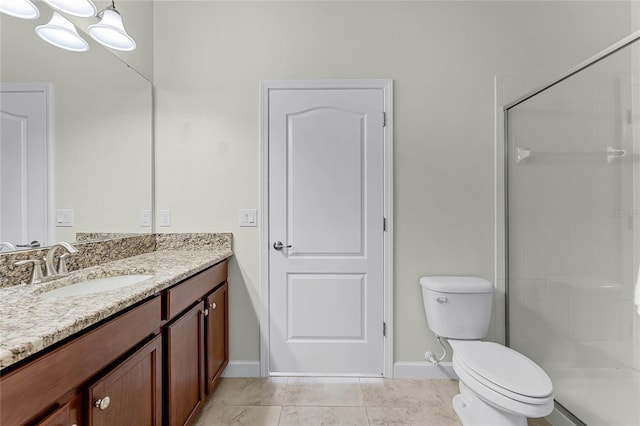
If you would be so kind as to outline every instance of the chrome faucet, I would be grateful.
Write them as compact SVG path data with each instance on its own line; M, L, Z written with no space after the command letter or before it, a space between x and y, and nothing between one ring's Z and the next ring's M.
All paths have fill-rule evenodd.
M15 251L16 249L16 247L12 244L8 242L0 242L0 252L2 252L6 247L7 251Z
M77 254L78 250L70 244L66 242L59 242L50 247L45 260L45 273L44 280L50 280L58 277L62 277L68 275L68 272L66 267L65 258L71 255ZM60 248L66 249L67 253L61 256L59 262L57 271L54 264L55 255L56 251Z

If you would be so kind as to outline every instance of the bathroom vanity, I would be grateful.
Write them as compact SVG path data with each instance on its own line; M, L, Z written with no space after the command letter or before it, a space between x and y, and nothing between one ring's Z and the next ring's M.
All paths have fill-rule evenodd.
M40 297L52 284L33 286L18 286L1 289L3 315L2 324L3 340L0 344L0 424L75 425L182 425L191 423L214 388L228 362L228 309L227 258L232 255L230 250L177 250L157 251L99 266L97 272L90 269L90 276L145 272L153 278L133 286L91 295L68 297L59 300ZM7 326L12 322L24 325L22 344ZM69 280L82 279L72 275Z
M202 406L206 397L214 388L216 383L228 361L228 321L227 260L164 292L163 305L163 318L170 323L165 327L166 349L166 364L167 425L181 425L189 422Z

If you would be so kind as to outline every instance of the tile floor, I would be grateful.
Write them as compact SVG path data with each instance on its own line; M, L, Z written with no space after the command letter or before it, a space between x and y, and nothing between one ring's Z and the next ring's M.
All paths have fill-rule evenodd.
M355 426L364 425L461 425L451 406L451 400L458 391L457 380L433 380L350 378L310 378L292 377L288 378L222 378L195 422L195 426L247 426L280 425L284 426L343 425ZM540 418L529 422L530 426L544 426L550 424Z
M292 377L263 379L249 378L223 378L196 420L195 426L225 425L244 426L275 425L288 426L301 425L305 426L318 425L384 425L403 424L426 425L460 425L450 403L451 399L458 391L457 381L445 380L395 380L360 378L312 378Z

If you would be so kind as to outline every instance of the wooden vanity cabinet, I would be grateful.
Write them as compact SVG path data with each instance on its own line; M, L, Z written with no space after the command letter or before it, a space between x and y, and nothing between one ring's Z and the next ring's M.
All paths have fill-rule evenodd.
M161 324L161 297L155 297L126 311L77 337L37 357L33 360L7 373L3 372L0 378L0 425L7 426L41 423L47 425L56 425L66 416L65 412L69 409L69 418L78 417L73 400L78 395L83 396L86 383L126 354L142 342L159 331Z
M209 389L214 387L228 361L227 312L227 261L224 261L166 291L165 312L167 317L171 322L165 327L166 361L166 382L167 424L171 426L186 425L190 424L202 407ZM190 306L180 313L185 305Z
M147 300L136 305L21 365L0 374L0 426L30 425L51 426L93 425L115 426L128 425L145 426L190 424L203 406L207 393L212 390L228 362L228 310L227 261L225 260Z

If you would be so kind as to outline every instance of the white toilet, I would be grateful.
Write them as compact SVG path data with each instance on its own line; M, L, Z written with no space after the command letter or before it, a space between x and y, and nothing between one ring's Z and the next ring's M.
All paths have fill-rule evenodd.
M520 353L497 343L479 341L487 335L490 319L494 288L492 283L480 277L460 276L431 276L421 278L424 305L429 327L438 336L446 338L453 350L453 368L459 378L460 393L453 398L453 406L463 425L475 426L527 425L527 417L544 417L553 411L553 387L548 375L535 363Z

